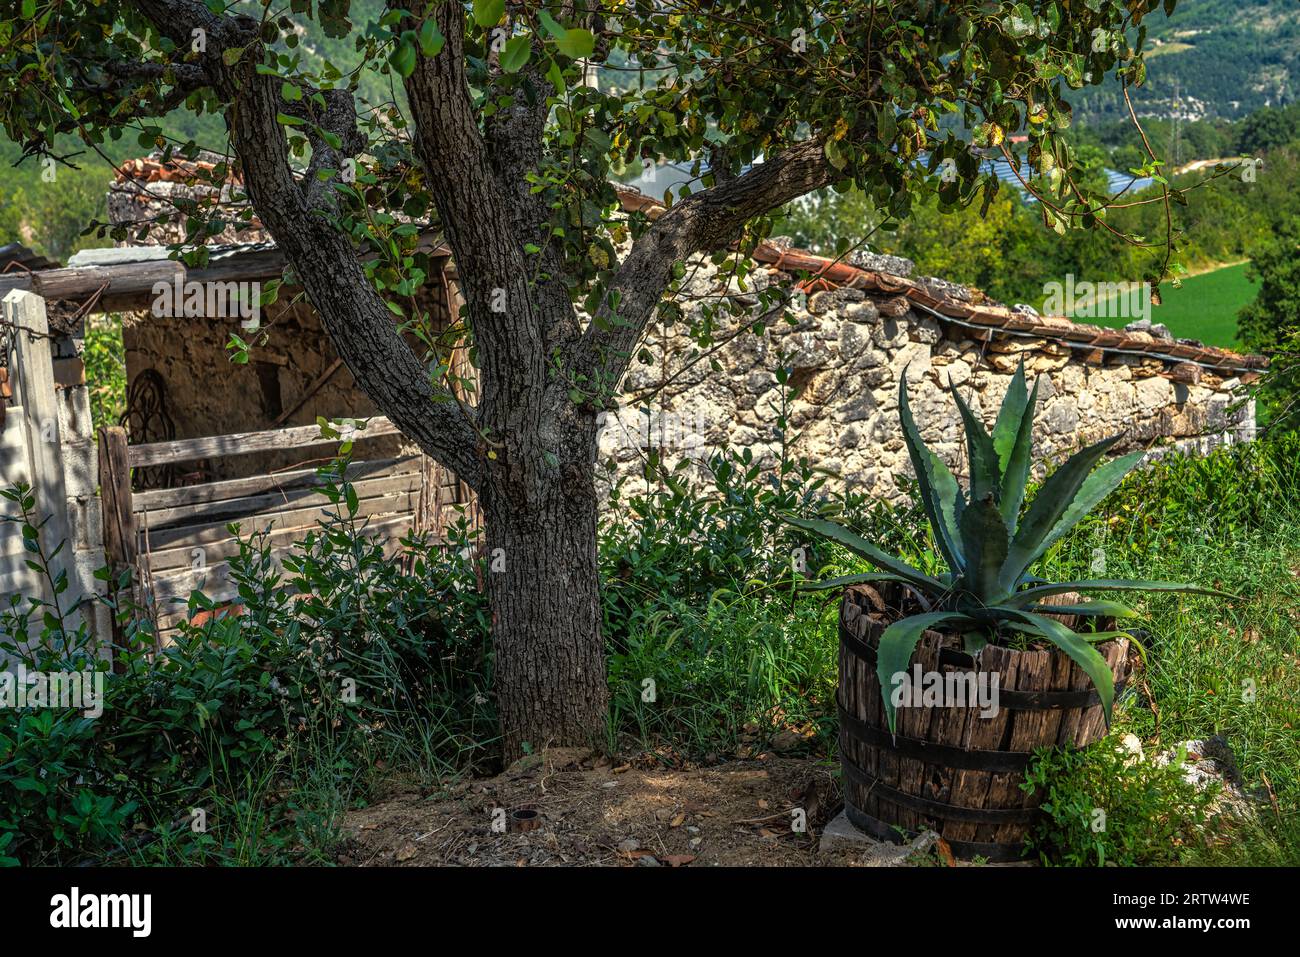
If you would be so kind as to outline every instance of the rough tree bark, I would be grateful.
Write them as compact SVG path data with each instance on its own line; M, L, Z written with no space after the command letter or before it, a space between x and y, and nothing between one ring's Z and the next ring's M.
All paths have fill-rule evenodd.
M138 8L183 48L197 26L209 34L202 65L209 81L228 101L227 121L253 206L291 263L341 357L365 392L410 437L478 493L486 521L487 575L496 665L496 691L507 761L528 745L600 745L605 740L608 704L597 565L595 470L597 407L570 400L568 387L550 363L588 381L616 386L669 282L675 261L731 244L747 221L834 180L819 140L804 142L677 204L636 241L615 277L619 311L582 329L565 283L562 252L545 227L549 214L523 178L541 159L547 110L544 93L481 124L471 104L464 62L464 4L442 0L413 8L437 19L446 43L436 57L421 56L406 84L418 154L460 275L479 358L480 401L469 410L430 380L420 360L397 332L386 306L364 275L348 237L330 223L331 193L311 172L335 167L364 148L350 97L327 91L328 110L312 119L343 141L338 149L312 133L313 166L302 179L294 174L277 113L286 108L275 77L256 74L257 24L246 18L216 15L194 0L137 0ZM544 279L536 283L523 247L540 244ZM245 49L235 63L225 63L223 52Z

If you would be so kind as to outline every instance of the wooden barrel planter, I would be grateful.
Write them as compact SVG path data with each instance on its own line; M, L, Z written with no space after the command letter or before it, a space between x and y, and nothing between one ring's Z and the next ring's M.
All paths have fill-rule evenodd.
M839 689L840 750L846 813L853 825L881 839L899 842L924 830L937 831L958 858L1008 862L1022 858L1024 841L1035 821L1041 796L1020 789L1035 747L1077 748L1093 743L1105 735L1105 720L1099 697L1084 672L1054 645L1026 651L989 646L977 658L962 652L957 636L925 632L909 665L909 673L918 663L924 672L980 671L999 675L997 715L983 718L979 705L898 708L896 737L889 733L876 667L876 649L883 629L903 615L900 591L889 586L850 586L845 592L840 611ZM1117 638L1097 645L1116 679L1117 698L1128 671L1128 638ZM1114 624L1102 621L1100 627L1110 631Z

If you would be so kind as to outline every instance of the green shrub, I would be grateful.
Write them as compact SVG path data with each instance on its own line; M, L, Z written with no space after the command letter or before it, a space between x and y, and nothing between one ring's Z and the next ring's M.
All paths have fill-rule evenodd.
M1087 749L1075 751L1039 749L1022 789L1042 794L1043 822L1032 832L1029 844L1044 864L1079 866L1155 866L1181 863L1192 851L1205 845L1212 831L1210 809L1215 797L1214 789L1199 790L1182 778L1182 755L1164 766L1129 757L1110 737Z
M52 600L14 595L0 614L0 647L33 672L100 670L104 679L103 713L94 719L75 712L27 707L0 710L0 856L10 863L71 862L84 857L262 862L318 842L330 823L292 808L296 789L352 793L380 756L398 756L407 769L434 776L483 760L496 725L489 701L485 614L467 553L467 525L454 527L450 547L434 549L414 539L405 541L402 560L394 560L356 517L356 499L337 467L322 472L322 489L334 502L334 512L276 567L265 534L245 538L228 565L244 611L238 615L210 614L199 624L183 622L157 655L151 621L141 610L119 610L129 619L124 647L114 649L119 674L95 656L85 624L67 627L67 578L50 575ZM55 550L42 540L30 489L16 488L2 494L15 507L33 565L48 570ZM218 611L212 601L197 591L188 600L188 612ZM197 834L190 826L193 808L205 810L212 828Z

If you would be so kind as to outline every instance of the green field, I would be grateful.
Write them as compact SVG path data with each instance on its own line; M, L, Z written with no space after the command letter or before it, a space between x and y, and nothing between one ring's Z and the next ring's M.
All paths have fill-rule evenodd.
M1175 337L1197 339L1209 345L1231 348L1236 346L1236 318L1238 310L1256 297L1256 286L1246 279L1247 262L1188 277L1178 289L1167 283L1161 286L1162 305L1151 308L1152 322L1165 324ZM1100 325L1119 328L1132 320L1099 318L1080 320Z

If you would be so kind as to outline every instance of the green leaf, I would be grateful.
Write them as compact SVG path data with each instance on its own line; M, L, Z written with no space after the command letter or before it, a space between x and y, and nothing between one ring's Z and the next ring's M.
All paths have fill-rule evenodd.
M281 95L284 100L290 102L298 101L302 99L302 91L295 85L286 81L281 85Z
M1114 694L1113 674L1104 658L1084 638L1057 620L1013 608L996 607L988 610L994 613L1004 613L1009 620L1018 621L1033 628L1039 634L1057 646L1082 668L1092 682L1100 697L1108 728L1110 723Z
M538 12L539 20L544 28L554 39L559 40L565 35L565 28L556 21L547 10L541 8Z
M500 57L500 64L503 71L507 73L517 73L528 61L532 52L532 38L528 35L521 35L512 38L508 41Z
M417 55L415 45L406 40L402 40L397 43L388 61L393 69L403 78L409 77L414 71Z
M1237 600L1239 596L1213 589L1200 586L1152 580L1097 579L1039 585L1016 593L1001 603L1013 607L1022 607L1048 596L1070 592L1107 591L1132 591L1175 592L1207 595Z
M931 593L941 592L945 588L940 581L885 553L853 532L827 520L789 517L785 520L790 524L840 544L877 566L908 581Z
M546 73L547 78L552 84L557 96L563 97L566 91L566 87L563 76L563 73L559 65L555 60L551 60Z
M1028 611L1035 613L1065 615L1070 614L1084 616L1109 616L1119 618L1136 617L1138 613L1132 608L1117 601L1099 600L1092 600L1084 603L1061 605L1045 605L1035 604L1028 607Z
M1071 456L1040 488L1013 540L1003 578L1003 586L1008 591L1012 590L1022 574L1047 549L1047 536L1055 530L1060 519L1068 510L1096 462L1121 438L1117 435L1101 441Z
M964 614L949 611L924 613L903 619L887 627L881 636L877 653L877 675L879 680L890 733L896 733L896 709L893 701L894 675L906 672L917 643L925 630L947 621L971 621Z
M899 412L904 438L918 482L920 498L940 550L953 573L960 575L964 567L957 513L964 504L955 479L944 463L925 446L911 412L907 394L907 368L900 378L899 399Z
M431 16L424 21L419 31L419 43L421 51L425 56L431 58L437 56L444 46L445 40L435 19Z
M1000 470L1005 473L1008 464L1029 404L1026 383L1024 360L1022 356L1004 397L992 434L993 444L998 456Z
M966 568L963 578L966 588L984 604L992 603L1000 594L999 584L1010 542L1010 536L997 506L991 501L971 502L963 512L961 530L966 553Z
M995 497L999 490L1001 473L992 439L980 420L973 413L950 382L949 389L957 404L964 423L969 455L971 476L969 499L971 503Z
M1138 451L1118 458L1104 464L1088 475L1067 509L1040 545L1039 555L1078 523L1102 500L1119 485L1127 473L1140 462L1144 453Z
M595 37L590 31L583 28L572 28L565 31L563 37L557 39L557 46L563 54L574 59L580 59L588 57L593 53L595 45Z
M476 24L480 27L486 28L496 25L504 14L505 6L505 0L473 0L473 17Z
M1032 392L1026 400L1021 398L1024 392L1023 359L1000 411L993 436L1002 475L999 503L1004 521L1013 536L1018 528L1020 509L1023 503L1031 467L1033 421L1040 380L1036 380ZM1019 420L1013 425L1011 421L1019 407Z

